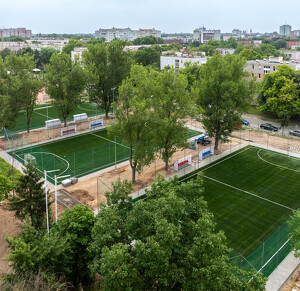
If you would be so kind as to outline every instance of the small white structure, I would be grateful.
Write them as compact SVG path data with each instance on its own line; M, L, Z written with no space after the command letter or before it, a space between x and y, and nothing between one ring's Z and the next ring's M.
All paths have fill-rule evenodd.
M65 127L61 129L61 136L67 135L69 134L76 133L77 131L77 127L76 125L72 125L72 126Z
M177 171L178 171L192 164L192 155L188 155L190 156L187 156L181 159L177 160L174 164L174 170Z
M88 121L88 117L86 113L83 113L79 114L73 115L74 119L74 123L79 123Z
M72 180L70 179L66 179L62 181L62 185L65 187L70 186L72 184Z
M199 152L199 160L204 160L202 159L208 156L213 155L214 155L214 146L211 146Z
M36 163L36 158L32 155L28 153L29 154L25 154L24 157L24 164L27 165L29 163Z
M52 129L56 128L61 127L61 123L60 119L53 119L51 120L45 121L45 125L46 129Z
M89 129L93 129L104 125L103 120L104 119L99 119L89 122Z
M199 66L204 64L207 62L207 58L202 56L187 57L179 56L161 56L160 59L160 66L161 70L168 66L175 68L185 68L185 64L188 62L195 63L199 65Z

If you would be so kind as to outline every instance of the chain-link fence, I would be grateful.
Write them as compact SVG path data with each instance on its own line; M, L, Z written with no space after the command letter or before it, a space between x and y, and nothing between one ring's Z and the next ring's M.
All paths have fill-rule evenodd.
M291 247L289 239L290 229L287 222L282 225L265 241L254 251L249 255L245 257L241 254L233 252L230 259L231 263L239 267L244 270L248 271L252 269L256 270L256 272L262 272L265 276L269 276L277 267L283 260L291 251Z

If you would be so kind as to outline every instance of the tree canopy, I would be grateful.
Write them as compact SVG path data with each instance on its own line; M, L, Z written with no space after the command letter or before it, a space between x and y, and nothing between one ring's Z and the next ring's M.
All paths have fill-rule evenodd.
M216 53L207 62L203 67L199 81L193 84L193 94L198 95L197 103L202 109L202 113L203 117L202 122L208 135L215 138L215 147L217 150L219 141L227 141L228 137L236 125L240 120L242 114L250 104L251 99L253 92L253 81L249 81L246 79L247 73L243 71L245 64L245 60L237 56L228 54L223 57L220 54Z

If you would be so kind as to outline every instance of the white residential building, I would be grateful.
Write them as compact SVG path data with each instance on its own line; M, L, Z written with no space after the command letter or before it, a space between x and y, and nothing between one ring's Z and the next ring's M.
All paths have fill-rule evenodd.
M122 39L120 40L132 41L136 38L140 37L149 36L151 35L157 37L161 37L161 31L158 31L153 28L154 29L145 29L133 30L129 28L114 28L114 27L111 29L101 29L101 28L95 32L96 37L103 37L105 40L105 42L109 42L115 38Z
M282 57L270 57L269 60L263 59L265 60L253 60L247 61L247 66L245 67L245 71L250 72L253 77L255 76L257 80L258 81L264 80L263 79L265 74L271 73L276 71L276 68L278 65L285 64L296 70L300 70L300 62L294 61L288 61L284 62Z
M75 47L73 51L71 51L71 58L74 62L76 58L77 59L80 61L82 61L82 55L83 51L87 50L87 47Z
M200 28L198 28L193 31L193 41L199 41L203 44L205 44L209 41L207 40L216 40L220 41L221 37L221 31L219 30L208 30L204 27Z
M283 53L289 57L290 57L290 60L299 61L300 61L300 51L296 51L287 50L283 51L280 51Z
M167 66L175 68L184 68L186 63L188 62L195 63L199 65L205 64L207 62L207 58L203 56L188 57L184 56L161 56L160 59L160 67L162 71Z

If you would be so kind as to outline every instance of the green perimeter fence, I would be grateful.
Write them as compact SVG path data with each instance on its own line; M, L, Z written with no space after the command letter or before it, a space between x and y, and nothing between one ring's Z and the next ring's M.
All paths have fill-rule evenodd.
M291 231L289 227L287 222L286 222L278 228L275 232L254 251L249 255L245 257L241 254L232 251L231 263L239 267L244 270L248 271L254 269L258 272L262 272L264 276L269 276L277 267L291 251L291 247L289 239L289 235Z

